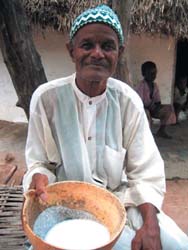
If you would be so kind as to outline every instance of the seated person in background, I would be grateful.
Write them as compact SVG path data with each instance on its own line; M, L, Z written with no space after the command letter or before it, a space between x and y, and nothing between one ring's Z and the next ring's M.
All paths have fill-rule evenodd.
M171 139L172 137L166 133L166 126L171 124L175 124L176 123L176 119L174 111L172 106L171 105L167 105L161 104L161 100L158 86L157 85L154 81L156 78L157 73L157 69L156 64L150 61L146 61L148 62L143 63L141 67L142 74L144 78L136 87L136 91L140 96L143 102L146 114L148 118L151 127L152 122L152 118L156 118L160 119L160 123L161 123L159 130L158 129L156 136Z
M178 124L178 120L180 112L182 111L186 112L184 111L188 110L188 86L187 75L181 75L177 80L175 84L174 97L174 108L176 116L176 120Z

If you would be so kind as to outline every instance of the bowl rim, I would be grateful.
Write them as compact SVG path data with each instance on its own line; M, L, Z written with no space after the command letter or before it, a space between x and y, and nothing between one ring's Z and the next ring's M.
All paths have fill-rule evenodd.
M99 247L101 248L106 247L111 244L117 238L119 238L122 232L126 222L127 217L126 210L123 204L119 198L109 190L108 190L104 187L98 186L95 184L83 181L65 180L67 181L61 181L53 183L47 185L46 188L47 191L52 187L69 184L73 184L77 185L88 186L93 187L112 197L118 203L120 208L122 212L122 218L121 222L119 226L119 230L111 237L108 243L102 246ZM63 250L63 248L59 248L46 242L46 241L42 239L34 233L30 226L27 222L26 217L26 213L27 205L29 201L30 196L35 195L35 190L33 189L31 189L24 193L24 201L23 203L21 215L22 219L22 226L27 236L30 235L32 235L37 238L36 239L41 241L45 244L46 244L50 247L54 248L58 250ZM92 250L99 249L99 248L94 248L96 249L90 249Z

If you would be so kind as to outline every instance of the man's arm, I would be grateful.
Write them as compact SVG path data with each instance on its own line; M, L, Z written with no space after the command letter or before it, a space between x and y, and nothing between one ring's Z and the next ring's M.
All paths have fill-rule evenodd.
M130 112L131 117L126 117L126 121L130 121L128 125L124 128L125 147L128 153L125 167L128 179L128 187L125 193L125 206L128 207L132 206L138 208L141 213L143 220L143 225L136 232L135 237L132 242L132 250L144 250L148 249L161 250L160 232L157 217L157 213L161 208L163 197L165 190L165 183L164 164L149 127L146 118L143 108L141 105L137 107L137 112ZM129 108L131 108L130 104Z
M39 95L37 91L33 94L30 106L30 116L28 130L25 153L26 162L28 170L24 176L23 181L23 185L24 191L28 190L32 181L32 176L37 173L39 173L48 176L48 182L51 183L56 180L56 176L54 175L54 171L57 165L61 161L57 158L59 157L58 153L52 134L51 129L49 125L48 120L45 109L43 106L43 103L40 98L40 92Z
M47 147L48 147L46 138L50 136L50 134L45 131L45 127L44 123L39 115L35 113L31 113L29 122L28 133L26 144L25 155L27 167L28 168L23 178L23 185L24 191L28 190L32 181L32 178L34 174L39 173L47 176L48 178L48 182L51 183L55 181L56 179L55 175L54 175L53 171L56 167L56 164L52 164L49 156L47 152Z
M37 190L35 192L36 196L40 197L43 201L46 201L47 199L46 189L45 189L48 184L48 179L47 175L42 174L38 173L36 173L32 176L32 180L31 183L29 187L29 189L33 189Z
M154 249L158 250L162 249L160 238L160 230L157 217L157 213L158 211L156 207L149 203L145 203L143 204L138 206L139 211L140 210L143 220L143 225L136 233L136 237L133 239L132 244L132 250L150 249Z
M126 117L126 121L127 125L124 129L124 146L127 150L126 160L125 163L125 168L128 180L128 187L125 193L124 202L126 207L131 205L139 207L138 206L145 203L150 203L158 209L160 210L163 201L165 189L165 181L164 162L161 157L160 153L156 145L150 129L148 125L147 118L143 108L143 106L141 112L135 113L130 111L131 117Z

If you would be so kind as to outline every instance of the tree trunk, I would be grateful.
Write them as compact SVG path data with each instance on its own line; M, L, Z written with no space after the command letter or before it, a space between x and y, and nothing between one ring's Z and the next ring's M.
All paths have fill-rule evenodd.
M0 0L0 45L4 61L7 67L13 83L15 89L18 96L18 101L16 105L23 108L28 118L29 116L29 107L31 96L34 90L41 84L47 81L40 57L35 48L30 27L26 16L25 11L20 0Z
M112 8L115 10L119 17L124 32L125 40L125 46L128 37L129 29L130 16L131 8L133 4L134 1L132 0L122 0L116 1L118 0L113 0L112 3ZM125 51L119 61L117 67L116 71L114 76L119 79L129 84L130 85L132 85L129 78L129 72L127 62L126 45L125 47Z

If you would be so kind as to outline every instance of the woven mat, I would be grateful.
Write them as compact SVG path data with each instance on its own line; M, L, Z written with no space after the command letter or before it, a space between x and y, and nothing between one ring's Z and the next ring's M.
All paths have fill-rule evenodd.
M12 186L14 187L6 186L0 186L0 250L23 250L24 248L23 244L26 238L23 231L22 227L21 216L21 212L23 199L22 188L21 186Z

